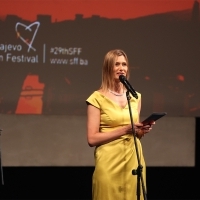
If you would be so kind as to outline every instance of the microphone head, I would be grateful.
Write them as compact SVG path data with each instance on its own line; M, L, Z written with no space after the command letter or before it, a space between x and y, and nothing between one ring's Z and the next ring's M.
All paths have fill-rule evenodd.
M119 78L119 80L123 83L126 79L127 78L123 75L120 75Z

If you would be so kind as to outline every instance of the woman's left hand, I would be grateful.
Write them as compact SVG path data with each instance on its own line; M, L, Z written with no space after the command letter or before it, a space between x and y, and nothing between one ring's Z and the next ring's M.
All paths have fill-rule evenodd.
M142 126L138 126L136 129L136 134L138 138L141 138L145 136L145 134L149 133L152 129L152 128L155 123L154 121L153 123L146 125Z

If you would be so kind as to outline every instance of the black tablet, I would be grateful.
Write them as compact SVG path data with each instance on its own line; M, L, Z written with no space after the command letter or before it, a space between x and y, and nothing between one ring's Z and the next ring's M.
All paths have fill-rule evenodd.
M145 125L150 124L159 119L167 114L166 112L163 112L159 113L152 113L151 115L141 122L144 126Z

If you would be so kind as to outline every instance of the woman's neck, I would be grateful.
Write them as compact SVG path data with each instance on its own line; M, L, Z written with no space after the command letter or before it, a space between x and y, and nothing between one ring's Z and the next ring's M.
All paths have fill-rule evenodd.
M116 84L112 87L107 89L109 90L108 91L116 96L122 96L125 92L124 87L120 84Z
M111 90L115 92L120 93L124 92L124 88L122 84L118 82L116 83L114 83L113 87L109 88Z

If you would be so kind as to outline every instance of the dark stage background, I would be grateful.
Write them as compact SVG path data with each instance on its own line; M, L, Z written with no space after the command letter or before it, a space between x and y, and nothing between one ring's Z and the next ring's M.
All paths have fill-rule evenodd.
M30 131L26 131L29 124L37 125L36 120L25 124L19 120L21 115L37 115L43 117L50 115L59 115L59 120L64 116L82 116L86 115L85 100L89 94L100 86L101 76L101 67L104 55L108 50L116 48L124 49L130 58L131 70L131 82L136 90L142 93L143 101L142 116L147 116L154 111L160 112L167 111L169 117L190 117L196 119L195 132L195 153L191 152L191 156L195 156L195 166L190 167L184 166L180 167L164 166L147 167L147 199L200 199L198 188L200 161L199 156L200 134L200 96L199 89L200 81L199 77L200 57L200 32L199 1L187 0L140 0L136 1L126 0L97 0L93 1L69 0L42 0L0 0L0 111L1 117L0 128L4 128L10 121L3 124L5 116L11 115L16 116L16 125L11 124L5 131L7 144L3 143L8 150L15 147L14 138L17 125L24 126L18 142L26 141L26 147L41 145L46 141L44 131L47 127L36 127L40 129L37 145L32 141ZM6 161L13 161L13 156L21 162L20 166L3 166L1 177L4 184L0 186L0 199L91 199L91 183L94 166L44 166L25 166L27 160L31 160L34 158L24 156L16 149L17 156L2 148ZM177 133L181 143L182 138L181 131ZM70 130L62 127L62 131L66 131L71 134ZM162 137L158 142L164 141L166 137ZM193 135L189 131L187 136ZM45 149L48 153L51 149ZM53 155L51 160L56 159ZM194 142L193 138L189 143ZM62 159L70 159L66 157Z
M57 154L68 162L66 166L70 165L80 151L72 145L77 136L80 143L86 144L85 140L80 139L84 134L86 124L80 117L86 116L86 107L85 100L93 91L99 88L101 80L101 69L104 55L108 50L116 48L124 49L129 56L131 75L130 81L134 88L142 94L142 102L141 117L146 117L153 112L168 112L166 117L176 117L176 121L171 122L167 121L159 131L159 138L152 135L159 147L160 152L165 156L169 153L166 141L170 142L174 135L176 136L175 142L170 144L169 149L181 153L178 159L185 158L181 166L194 165L194 125L182 123L183 118L189 118L193 120L200 115L199 71L200 61L200 32L199 1L187 0L137 0L133 1L129 0L88 0L84 1L62 0L30 0L28 5L26 0L0 0L0 126L5 129L3 141L4 149L4 162L6 166L61 166L57 160L53 163L48 160L49 156L39 153L40 149L48 153L52 151L50 144L54 144ZM69 120L64 121L66 116L73 119L77 126L72 129ZM164 163L159 160L151 164L159 166ZM49 121L48 116L52 117L57 116L55 121ZM169 159L168 165L175 166L174 162ZM152 139L151 147L157 146ZM186 146L189 151L180 151ZM78 167L85 162L84 158L82 163L76 163ZM181 138L183 132L180 127L187 133ZM67 150L65 157L60 153ZM114 12L118 9L122 12Z

